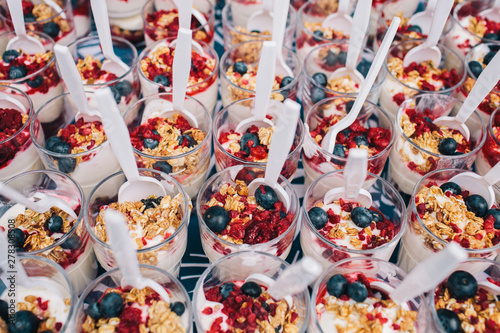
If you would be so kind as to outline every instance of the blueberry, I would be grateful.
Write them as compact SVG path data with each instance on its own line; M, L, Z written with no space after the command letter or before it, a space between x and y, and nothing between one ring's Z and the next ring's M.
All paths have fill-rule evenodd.
M66 239L66 241L61 244L61 247L64 249L75 250L81 247L82 244L79 236L75 234L72 234L71 236Z
M24 15L24 19L25 23L29 23L36 22L36 18L34 14L30 13Z
M51 136L53 137L49 137L45 144L45 148L50 151L54 151L54 145L59 143L60 141L61 143L61 138L57 136Z
M497 52L500 50L500 45L498 44L491 44L493 45L489 45L488 47L490 51Z
M284 88L285 87L293 82L294 78L289 76L285 76L285 78L284 76L281 82L280 87L280 88Z
M442 308L442 309L437 310L437 314L441 324L443 327L445 331L445 333L459 333L461 330L461 321L456 313L450 310Z
M167 87L170 85L170 81L169 80L166 76L162 75L157 75L153 80L154 82L164 86Z
M44 81L43 76L39 75L34 78L35 79L27 80L26 83L32 88L36 88L40 87L43 83Z
M485 39L492 40L499 40L499 36L497 34L493 33L487 33L489 34L485 34L483 38Z
M270 187L266 185L261 185L256 189L255 193L255 197L257 204L258 204L264 208L264 209L269 210L274 208L274 204L278 201L278 197L275 191Z
M179 136L178 140L178 144L180 145L184 145L190 148L196 145L196 142L190 135L186 134L187 135L183 135Z
M287 217L287 214L285 212L281 211L280 212L280 220L281 220Z
M15 317L13 321L9 321L8 326L8 333L34 333L38 331L39 321L35 314L30 311L26 310L22 310L15 313Z
M462 190L460 186L457 184L453 182L445 182L447 183L443 183L440 187L444 194L445 193L448 191L452 193L450 194L457 195L461 194Z
M338 55L333 52L329 50L327 52L326 58L325 56L324 60L326 64L326 65L331 66L335 66L338 61Z
M336 274L331 277L328 280L326 284L326 288L329 295L339 298L342 295L346 293L348 285L348 282L346 278L341 274Z
M20 54L18 51L14 50L7 50L3 53L2 58L5 63L9 63L16 59L16 58L20 56Z
M117 82L115 86L118 91L121 95L122 96L127 96L131 93L133 89L131 84L129 81L125 80L123 81Z
M431 118L427 117L424 117L424 118L427 122L432 123L433 122Z
M19 66L12 66L9 71L9 79L18 79L26 76L27 75L27 71L26 68Z
M313 80L318 84L325 87L327 86L328 82L327 76L323 73L317 72L319 73L315 73L312 77Z
M344 134L345 137L348 138L350 134L351 132L352 134L352 130L348 129L346 129L340 132L340 133Z
M180 317L185 311L185 305L181 302L175 302L170 304L170 310L176 314Z
M256 283L251 281L250 282L246 282L241 286L241 290L244 294L254 298L256 298L260 296L262 292L262 291L261 287Z
M482 64L477 61L470 61L468 64L470 71L477 79L483 70L483 68Z
M231 282L228 282L223 284L219 287L219 291L224 301L226 299L230 296L231 291L233 291L235 286L236 286L235 284Z
M118 89L114 86L109 86L110 89L114 98L116 103L119 104L121 100L121 96L122 97Z
M366 77L368 73L371 66L371 63L363 59L357 66L356 69L365 77Z
M372 221L372 215L370 210L364 207L356 207L352 210L351 214L351 218L354 224L360 228L364 228L369 227Z
M467 207L467 210L473 213L477 216L479 217L483 217L485 216L487 212L489 207L488 204L482 196L475 194L469 196L464 200Z
M343 51L341 51L337 56L338 62L339 64L344 65L345 65L347 57L347 52Z
M345 146L341 144L335 144L333 152L333 154L340 157L345 158L345 154L346 150Z
M252 32L250 33L254 33L259 34L262 32L259 30L255 29L250 31Z
M74 171L76 167L76 159L70 158L62 158L58 160L58 170L64 173L70 173Z
M217 233L221 233L227 226L231 219L228 212L223 208L219 206L213 206L204 211L203 218L209 229Z
M248 147L248 143L251 141L253 142L251 145L252 148L257 146L260 142L258 137L256 134L250 133L245 133L241 138L239 142L240 147L241 151L242 151L248 154L250 153L250 147Z
M159 144L159 142L160 141L149 138L145 138L143 141L144 148L149 149L155 149Z
M100 307L101 313L105 318L110 318L119 317L123 310L123 302L121 297L118 293L110 292L104 296L100 303Z
M354 300L358 302L363 302L368 296L368 291L366 287L363 283L362 283L358 281L352 283L347 286L347 295Z
M321 41L321 38L324 38L324 35L322 31L320 30L315 30L313 33L313 39L317 42Z
M371 216L372 221L376 223L381 222L383 221L383 217L382 214L376 211L372 210L370 210Z
M157 204L156 200L152 198L147 198L149 199L141 199L141 201L145 207L144 210L151 209L149 208L154 208L158 205Z
M457 143L454 138L449 137L451 138L446 138L440 141L439 145L438 146L438 151L443 155L453 155L455 152L457 148Z
M491 51L485 55L483 61L484 64L487 65L489 64L492 59L496 54L496 52L493 52Z
M413 31L417 33L422 34L422 32L421 28L417 25L411 25L408 27L408 31Z
M493 208L489 210L488 210L485 216L485 218L487 218L491 215L494 219L494 228L496 229L500 229L500 209L497 209Z
M315 104L326 98L326 92L322 89L318 87L313 87L311 90L311 99L313 103L314 104Z
M328 220L328 215L325 210L319 207L313 207L308 211L308 215L310 220L314 227L318 230L322 229L327 224Z
M346 102L345 107L346 112L349 113L352 108L352 105L353 107L355 101L354 100L350 100Z
M8 305L6 301L2 300L0 300L0 318L5 322L9 321L8 320Z
M98 320L103 317L100 311L100 306L98 302L94 302L89 305L87 311L89 316L93 319Z
M172 166L166 161L158 161L154 163L153 168L153 169L161 171L168 174L172 172Z
M369 147L369 143L367 137L364 135L359 135L355 137L354 140L356 143L358 147L365 146Z
M63 226L63 219L58 215L52 215L49 219L47 223L48 229L52 232L57 233L55 232L60 232Z
M62 154L70 154L71 148L70 144L60 139L58 140L53 138L51 143L50 141L50 150L55 153ZM48 142L47 140L47 146L49 146L49 141L51 140L50 138ZM49 149L49 147L46 148Z
M248 69L246 63L242 61L238 61L233 64L233 72L238 73L241 75L242 75L246 74Z
M60 29L59 25L58 25L54 22L51 21L44 24L43 24L42 28L43 32L53 38L55 38L59 35Z
M459 270L452 273L448 278L446 285L450 293L451 297L461 300L469 299L475 296L478 290L478 285L477 281L472 274L468 272Z
M22 229L16 228L12 228L14 229L9 229L8 234L9 239L13 238L14 240L14 246L18 248L20 248L24 247L25 240L26 238L25 234Z

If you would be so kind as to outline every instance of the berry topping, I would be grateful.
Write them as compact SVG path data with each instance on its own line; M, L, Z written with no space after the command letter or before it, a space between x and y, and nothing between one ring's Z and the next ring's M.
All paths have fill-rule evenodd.
M452 138L446 138L442 140L441 140L438 146L439 153L443 155L453 155L455 152L458 146L456 140Z
M337 56L338 63L342 65L345 65L347 57L347 52L343 51L341 51Z
M26 237L24 231L18 228L13 228L8 231L8 235L9 239L12 239L13 237L14 242L14 246L17 248L23 248L24 246L25 241Z
M153 164L153 169L158 170L160 171L168 174L172 172L172 166L166 161L158 161Z
M13 61L18 57L20 56L20 53L18 51L14 50L7 50L3 53L2 57L3 61L7 63L9 63Z
M104 296L100 302L100 310L102 315L107 318L119 317L123 310L123 302L121 297L118 293L110 292Z
M52 232L60 232L63 226L63 219L58 215L54 215L50 217L47 223L48 229Z
M378 223L383 221L383 216L379 212L372 210L370 210L370 212L372 216L371 218L373 222Z
M159 144L159 142L160 141L149 138L145 138L143 142L144 148L148 149L152 149L156 148Z
M8 322L8 333L35 333L38 331L39 321L35 314L33 312L26 310L22 310L15 313L15 319Z
M226 228L229 223L231 219L228 212L223 208L219 206L212 206L205 211L203 218L209 229L216 233L220 233Z
M351 214L351 218L355 225L361 228L364 228L369 227L372 221L372 215L370 210L364 207L356 207L352 210Z
M75 250L79 249L82 245L82 244L81 240L79 236L75 234L72 234L69 238L65 239L67 240L61 244L61 247L64 249Z
M36 22L36 17L32 13L28 13L24 15L24 19L25 23L29 23Z
M176 314L180 317L185 311L185 305L181 302L175 302L171 304L170 305L170 310Z
M493 33L488 33L484 35L484 38L487 39L496 41L499 40L499 36L497 34Z
M461 322L457 314L454 312L450 310L446 309L440 309L436 311L441 324L443 327L445 331L445 333L459 333L461 330Z
M58 160L58 168L61 172L66 173L70 173L74 171L76 167L76 159L72 158L62 158Z
M338 55L333 52L329 50L328 49L327 54L324 60L327 66L335 66L335 65L338 61Z
M324 36L323 32L320 30L315 30L313 33L313 34L316 38L313 37L315 41L319 42L321 40L318 38L323 38Z
M250 148L254 148L258 145L260 141L258 136L254 133L250 133L246 132L241 138L239 142L241 151L244 151L245 153L250 154Z
M488 65L493 58L496 54L496 52L491 51L485 55L483 61L484 64L487 65Z
M318 87L313 87L311 90L311 99L313 103L314 104L315 104L322 100L326 98L326 92L322 89Z
M412 31L418 33L418 34L422 34L422 32L421 28L417 25L409 25L407 29L408 31Z
M292 83L294 79L292 78L294 77L286 76L284 77L283 77L280 84L280 88L283 88Z
M497 209L493 208L488 210L485 216L485 219L489 218L491 216L494 220L494 228L498 230L499 228L500 230L500 209Z
M325 74L323 73L315 73L312 77L313 80L320 85L326 87L328 83L328 80Z
M318 207L314 207L309 210L308 215L314 227L318 230L322 229L327 224L328 220L328 214L322 208Z
M100 306L98 302L94 302L89 305L87 311L89 316L93 319L98 320L103 317L100 311Z
M51 21L44 24L43 24L42 28L43 32L53 38L56 38L58 35L60 31L60 27L55 22Z
M275 191L270 187L266 185L261 185L256 189L255 194L255 198L257 203L265 209L269 210L274 208L275 203L279 202L278 201L278 197Z
M132 85L128 80L122 80L124 81L119 81L115 86L121 96L128 96L132 91L133 90Z
M448 278L446 285L450 293L450 296L459 300L463 300L471 298L475 296L478 290L478 284L476 278L468 272L459 270L451 274Z
M41 86L43 84L44 80L43 76L39 75L38 75L32 79L26 81L29 87L33 88L37 88Z
M155 198L153 197L145 199L142 199L140 200L143 204L145 208L143 209L145 210L157 207L161 202L163 198L162 196Z
M8 320L8 305L6 301L2 300L0 300L0 318L5 322L9 321Z
M118 89L114 86L109 86L110 89L114 98L116 103L119 104L121 100L121 95Z
M461 187L457 184L453 182L445 182L447 183L443 183L440 187L443 192L444 193L449 192L454 195L460 195L462 191Z
M254 298L256 298L260 296L262 292L262 291L261 287L256 283L251 281L250 282L246 282L241 286L241 290L244 294Z
M235 284L231 282L228 282L223 284L219 287L219 291L221 295L223 300L227 299L230 295L231 291L233 291L236 285Z
M483 70L483 67L481 63L477 61L470 61L468 64L469 68L471 72L476 78L479 77L479 76Z
M367 61L364 59L363 58L357 66L356 68L365 78L371 66L371 63Z
M18 79L26 76L27 75L27 71L25 67L19 66L12 66L9 71L9 79Z
M56 139L51 137L47 141L46 148L51 151L60 154L70 154L71 148L70 144L66 142L61 140L60 138Z
M368 291L366 287L362 282L356 281L357 282L350 283L347 287L347 295L354 300L358 302L363 302L368 296Z
M469 196L464 200L467 207L467 210L473 213L478 217L483 217L485 216L487 212L489 207L487 202L486 201L482 196L475 194Z
M341 274L336 274L329 278L326 284L327 292L332 296L339 298L341 295L346 294L348 285L348 282L346 278Z
M345 153L347 150L345 146L341 144L335 144L333 152L334 155L344 158L346 157Z
M193 137L187 134L185 134L180 136L179 135L178 141L179 145L185 147L189 147L187 148L193 147L196 145L196 141L193 138Z
M248 68L245 62L241 61L240 61L233 63L233 71L236 73L240 73L238 74L243 75L247 73L247 70Z
M369 145L369 143L367 138L364 134L362 135L361 135L354 137L354 141L355 141L357 146L359 147L364 146L368 147Z
M168 87L170 84L170 82L168 78L164 75L156 75L153 80L154 82L162 85L166 87Z

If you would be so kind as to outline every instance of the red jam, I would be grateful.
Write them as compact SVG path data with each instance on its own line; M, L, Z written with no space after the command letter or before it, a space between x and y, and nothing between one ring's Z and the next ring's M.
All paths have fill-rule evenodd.
M0 109L0 142L5 140L6 142L0 144L0 168L6 167L15 156L17 152L23 149L25 144L30 140L29 130L28 126L14 138L7 140L21 129L26 119L23 121L23 116L19 111L12 109Z

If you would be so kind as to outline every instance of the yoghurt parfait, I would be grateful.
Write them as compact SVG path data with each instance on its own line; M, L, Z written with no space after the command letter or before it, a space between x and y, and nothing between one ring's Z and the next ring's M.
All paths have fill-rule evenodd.
M442 60L440 64L435 64L430 61L426 61L418 64L414 62L405 67L403 65L403 60L407 52L411 49L422 43L421 41L407 41L396 45L390 49L386 64L388 75L382 86L380 94L380 105L394 120L398 109L404 101L418 94L434 92L441 94L455 96L458 92L460 86L465 78L466 72L462 58L451 50L444 46L439 45L442 55Z
M285 259L290 251L298 218L298 198L290 184L284 177L280 176L278 183L283 187L290 200L290 207L287 208L279 198L275 190L266 185L259 186L253 194L249 192L248 184L254 179L264 177L263 169L259 167L243 166L236 166L227 168L211 177L204 185L197 200L197 211L203 248L209 260L213 262L230 253L237 252L247 249L256 249Z
M413 191L407 213L408 227L402 238L402 247L399 254L398 264L403 270L410 271L415 265L424 260L434 253L442 249L450 242L455 242L461 245L468 253L470 257L478 257L486 259L494 259L500 251L500 212L496 203L490 208L482 196L470 193L468 189L448 180L454 176L466 171L455 169L441 169L428 174L419 181Z
M153 43L144 50L139 57L138 71L141 84L142 95L145 97L164 92L171 92L173 83L172 78L173 73L172 68L175 48L169 45L174 39L167 39ZM193 48L191 62L192 64L190 72L187 90L187 95L195 98L201 102L212 115L217 101L218 91L218 58L217 54L213 48L203 42L199 41L203 48L203 54L199 54Z
M389 116L377 106L370 102L365 102L357 120L348 128L338 134L336 138L336 143L333 151L327 151L320 146L330 126L341 120L350 110L355 101L350 98L333 97L324 100L314 105L306 116L306 130L304 144L303 164L305 175L305 185L309 185L320 176L325 173L343 168L347 160L349 148L362 148L368 150L368 171L380 176L386 162L394 140L393 128Z
M475 160L475 164L476 172L481 175L485 174L500 161L500 112L498 108L491 116L489 123L487 127L487 134L486 141L480 152Z
M301 244L304 254L312 257L327 268L333 263L349 257L367 256L385 260L389 260L405 229L405 204L398 192L385 180L375 175L369 173L362 187L368 190L374 200L371 207L364 207L361 202L341 195L330 202L325 202L325 194L332 189L343 188L344 176L342 171L334 171L319 177L307 190L304 197L304 216L300 236Z
M126 182L123 172L116 173L105 179L97 185L88 198L85 219L85 225L91 237L98 261L105 270L109 271L118 266L110 247L103 214L106 209L113 209L122 213L126 218L130 236L137 251L138 260L142 264L156 266L174 275L178 274L180 267L180 261L185 251L187 243L187 226L189 221L190 211L189 199L182 188L174 179L162 172L146 169L140 169L140 175L156 178L165 189L166 195L162 196L151 195L134 202L118 202L118 194L120 186Z
M127 40L133 44L143 48L144 45L144 22L142 14L142 9L147 0L135 0L131 1L127 0L106 0L108 8L108 12L111 32L112 36L120 37Z
M76 38L81 38L85 36L89 33L91 29L90 10L90 0L72 0L73 13L73 17L76 33Z
M97 273L97 266L88 233L83 226L83 213L84 197L80 187L69 177L61 173L53 171L34 171L21 174L8 180L6 184L18 190L28 197L36 197L46 195L56 196L64 201L77 215L76 219L68 215L68 213L57 207L51 207L48 211L41 213L36 212L20 204L8 200L0 201L2 214L0 218L0 230L7 231L14 240L14 244L18 253L27 253L47 258L57 263L65 270L72 282L76 294L80 294L90 281L94 279Z
M307 328L308 319L309 293L305 290L293 296L288 296L283 299L274 299L267 291L270 286L290 264L263 252L244 251L226 256L212 264L203 274L198 281L193 296L194 318L198 332L274 332L278 333L289 332L303 333Z
M432 171L446 168L469 169L484 143L486 138L485 127L476 111L465 123L471 134L468 141L459 131L443 126L437 126L432 122L437 118L448 115L455 116L463 103L448 96L436 94L426 94L403 102L398 113L395 125L396 137L393 149L390 154L389 165L389 175L399 190L407 194L411 193L416 183L426 174Z

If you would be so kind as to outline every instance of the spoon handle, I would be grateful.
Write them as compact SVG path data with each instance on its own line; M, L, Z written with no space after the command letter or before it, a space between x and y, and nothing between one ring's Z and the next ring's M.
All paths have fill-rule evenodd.
M349 150L349 155L344 170L344 191L348 199L356 199L365 181L367 176L368 162L368 155L367 150L360 148L353 148Z
M23 205L30 209L39 213L45 213L45 210L41 209L37 203L24 196L24 195L14 189L2 182L0 182L0 194L10 199L11 200Z
M106 1L100 0L91 0L92 13L93 13L96 26L98 32L98 36L100 41L102 50L104 57L108 59L115 60L116 57L113 48L112 40L109 21L108 12Z
M500 162L499 162L483 176L484 181L490 186L492 186L498 182L500 181Z
M263 0L263 11L273 13L273 7L272 9L273 0Z
M500 10L500 0L495 0L494 5L493 3L493 8L498 9L496 10Z
M290 2L290 0L275 0L274 9L272 39L272 41L276 42L277 53L278 57L282 56L282 49L286 27L286 23L288 14L288 10Z
M372 6L372 0L359 0L357 4L353 19L351 35L350 37L348 51L346 62L346 68L352 69L356 69L358 58L361 52L366 33L370 19L370 13Z
M429 11L434 12L436 7L437 1L438 0L429 0L425 9L425 11Z
M191 17L193 2L193 0L184 0L180 1L177 1L177 5L179 13L179 26L180 28L191 29Z
M451 10L455 0L441 0L437 2L436 7L430 29L427 40L424 42L425 46L430 47L436 46L441 36L444 27L446 23Z
M256 80L256 86L255 105L253 113L255 120L261 121L265 118L268 104L271 96L275 76L276 58L277 51L276 48L276 43L272 41L264 41L261 51L259 65Z
M349 8L349 0L339 0L338 5L337 13L342 13L347 14L347 12Z
M26 30L25 25L22 5L22 1L18 0L7 0L8 7L10 12L11 19L13 24L16 35L17 36L25 36L26 34Z
M176 44L175 53L173 63L173 102L174 110L179 111L183 110L188 83L191 65L192 33L190 29L186 29L181 27L178 32L178 40Z

